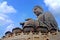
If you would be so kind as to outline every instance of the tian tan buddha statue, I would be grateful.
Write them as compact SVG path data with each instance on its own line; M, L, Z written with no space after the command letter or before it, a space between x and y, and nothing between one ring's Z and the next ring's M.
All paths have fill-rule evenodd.
M37 16L37 20L34 20L31 18L26 19L26 22L20 24L23 26L23 31L26 32L34 31L35 32L39 32L39 31L44 33L48 32L52 32L50 33L55 32L58 30L58 26L56 21L53 15L49 12L44 12L42 8L39 6L35 6L33 9L34 14Z
M48 31L53 32L57 31L58 28L58 26L56 21L55 18L53 16L50 12L46 12L44 13L43 9L40 6L35 6L33 10L34 11L34 13L37 16L37 20L39 23L40 30L44 30L45 31L45 30L48 30ZM44 30L44 29L46 29ZM42 29L41 28L42 28Z

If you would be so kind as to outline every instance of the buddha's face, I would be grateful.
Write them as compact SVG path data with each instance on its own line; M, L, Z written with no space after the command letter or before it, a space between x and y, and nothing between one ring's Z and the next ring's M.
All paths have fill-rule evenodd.
M41 9L37 7L36 6L33 10L36 15L38 16L42 13L42 9Z

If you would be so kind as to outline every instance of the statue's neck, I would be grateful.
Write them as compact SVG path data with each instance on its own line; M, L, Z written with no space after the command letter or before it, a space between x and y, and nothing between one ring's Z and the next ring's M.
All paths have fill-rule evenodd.
M43 13L39 13L37 16L37 17L42 14Z

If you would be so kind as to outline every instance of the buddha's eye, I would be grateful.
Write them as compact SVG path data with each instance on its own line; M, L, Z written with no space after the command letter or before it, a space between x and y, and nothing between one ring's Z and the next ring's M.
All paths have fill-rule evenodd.
M36 10L38 8L33 9Z

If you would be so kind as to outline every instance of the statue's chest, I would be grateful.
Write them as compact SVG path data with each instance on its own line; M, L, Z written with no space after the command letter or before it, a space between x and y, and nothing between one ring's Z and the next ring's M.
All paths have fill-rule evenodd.
M43 14L42 14L38 16L38 20L43 21L44 19L44 18Z

